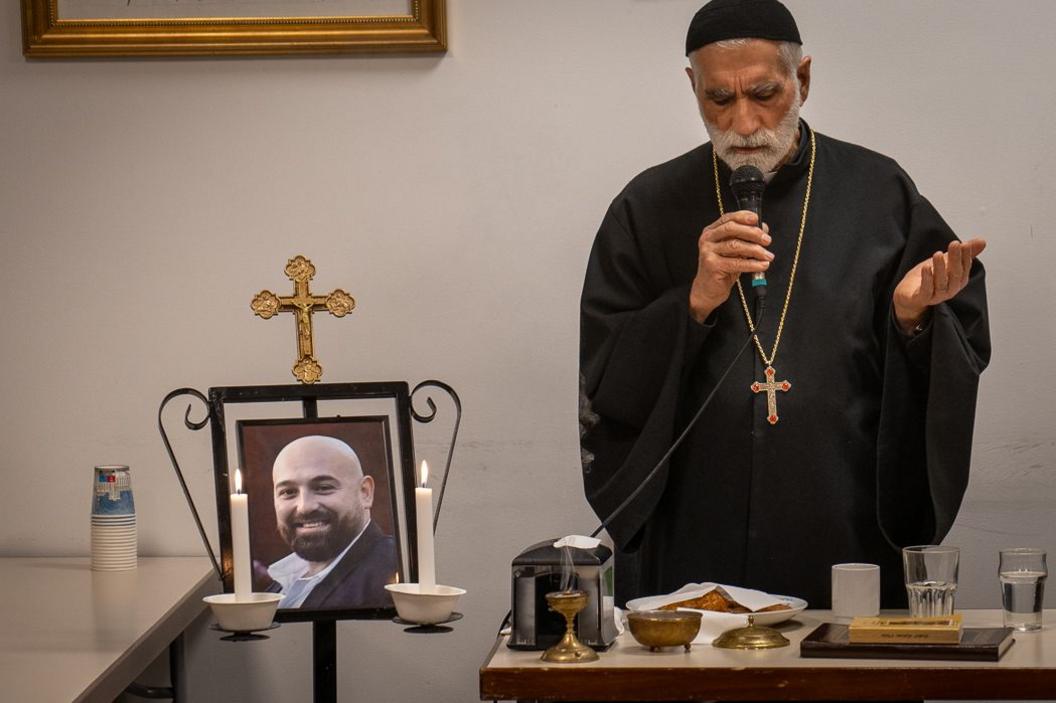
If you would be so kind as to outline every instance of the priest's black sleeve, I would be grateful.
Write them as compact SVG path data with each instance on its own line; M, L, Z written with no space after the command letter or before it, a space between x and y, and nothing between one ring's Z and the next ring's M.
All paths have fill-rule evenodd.
M581 369L583 389L598 422L583 438L585 460L583 474L587 499L601 520L606 519L642 482L673 440L684 361L699 351L711 328L711 323L698 324L688 313L689 285L671 281L669 287L657 287L657 276L649 274L653 250L639 241L622 210L627 206L619 197L604 217L589 259L581 302ZM641 529L663 493L667 469L665 465L646 489L620 515L607 530L620 549L634 549Z
M878 520L885 536L895 547L939 543L952 527L968 482L978 380L991 355L983 265L975 260L966 287L955 297L933 309L926 330L911 339L899 333L892 315L888 315L882 404L877 451L878 472L877 477ZM907 243L897 274L888 291L887 306L895 286L910 269L939 250L945 251L956 236L929 202L915 191L907 222Z

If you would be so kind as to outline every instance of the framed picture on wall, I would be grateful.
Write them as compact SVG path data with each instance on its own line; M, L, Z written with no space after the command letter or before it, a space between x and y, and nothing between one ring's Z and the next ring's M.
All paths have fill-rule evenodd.
M356 52L437 52L446 50L446 0L179 0L22 0L23 53L28 58L106 56L147 56L332 54Z
M242 420L236 423L240 465L248 498L253 591L281 593L280 610L343 612L392 608L392 601L384 586L399 580L401 557L398 500L400 486L388 417L383 415L338 418Z

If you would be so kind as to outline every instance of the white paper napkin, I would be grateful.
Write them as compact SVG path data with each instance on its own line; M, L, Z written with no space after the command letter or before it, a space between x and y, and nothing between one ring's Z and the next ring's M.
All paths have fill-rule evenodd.
M569 547L581 549L594 549L602 543L600 539L579 535L569 535L558 540L552 545L556 548L560 548Z

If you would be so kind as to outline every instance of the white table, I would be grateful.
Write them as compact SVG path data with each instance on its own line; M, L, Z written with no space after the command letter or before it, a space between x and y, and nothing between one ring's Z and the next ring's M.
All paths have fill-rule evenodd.
M733 651L695 644L689 653L676 649L650 653L626 633L597 661L583 664L559 665L540 662L540 652L513 651L506 647L506 637L500 638L480 669L481 700L531 699L612 701L673 700L769 700L1056 699L1056 611L1048 610L1043 615L1046 627L1038 633L1015 633L1016 641L999 662L800 658L799 642L822 622L833 621L829 611L807 610L779 627L792 646L764 651ZM962 610L965 627L1000 626L1003 618L1000 610Z
M201 597L220 591L220 584L206 557L180 557L140 558L138 569L121 572L91 572L88 558L35 558L7 557L0 561L0 699L22 703L78 701L111 702L152 662L182 635L183 631L205 608Z

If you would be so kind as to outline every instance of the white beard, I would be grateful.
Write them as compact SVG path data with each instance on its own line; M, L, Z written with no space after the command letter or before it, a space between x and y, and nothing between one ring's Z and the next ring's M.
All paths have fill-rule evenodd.
M792 148L795 140L799 122L799 111L802 103L797 85L794 96L794 101L776 128L772 130L761 128L747 137L740 136L733 130L720 130L705 118L704 123L709 137L718 156L733 170L745 165L753 165L765 174L774 171ZM750 153L741 153L734 151L734 147L765 147Z

